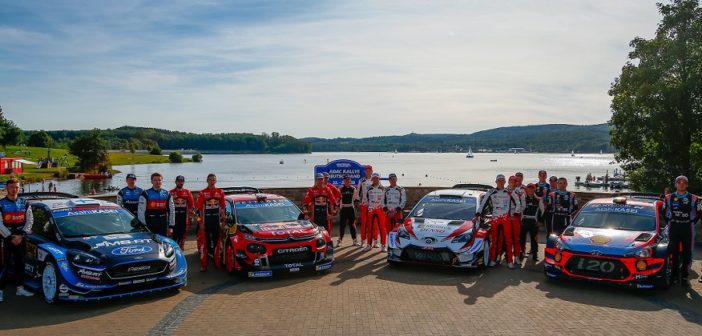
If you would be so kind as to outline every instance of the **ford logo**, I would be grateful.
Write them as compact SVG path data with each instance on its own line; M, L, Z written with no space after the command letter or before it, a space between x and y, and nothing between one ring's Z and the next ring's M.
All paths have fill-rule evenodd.
M135 246L125 246L116 248L111 251L113 255L121 256L136 255L148 253L154 250L150 246L142 245L137 245Z

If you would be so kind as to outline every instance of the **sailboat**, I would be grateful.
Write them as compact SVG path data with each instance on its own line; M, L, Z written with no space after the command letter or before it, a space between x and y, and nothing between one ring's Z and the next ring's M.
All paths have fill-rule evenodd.
M575 155L573 150L571 150L571 157L574 157Z
M466 158L474 158L474 155L472 151L472 147L469 147L469 150L467 154L466 153Z

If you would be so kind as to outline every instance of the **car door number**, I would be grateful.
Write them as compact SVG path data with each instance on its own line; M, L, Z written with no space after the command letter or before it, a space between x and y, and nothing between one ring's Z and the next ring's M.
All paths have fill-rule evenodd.
M577 267L580 269L594 272L609 273L613 272L616 268L614 262L603 260L591 259L587 259L581 258L578 260Z

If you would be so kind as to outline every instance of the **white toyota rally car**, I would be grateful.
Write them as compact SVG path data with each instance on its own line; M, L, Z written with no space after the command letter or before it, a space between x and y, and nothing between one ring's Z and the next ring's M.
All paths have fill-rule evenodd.
M389 234L389 241L388 262L392 264L399 263L417 263L441 265L460 268L472 268L486 265L489 259L489 252L488 225L472 222L481 196L486 192L470 185L459 185L451 189L434 191L423 197L412 210L402 224L397 225Z

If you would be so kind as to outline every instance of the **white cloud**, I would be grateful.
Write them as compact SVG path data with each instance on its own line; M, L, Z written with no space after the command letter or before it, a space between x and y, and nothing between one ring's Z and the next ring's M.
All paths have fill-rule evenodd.
M23 52L50 61L37 73L18 70L10 74L20 85L0 84L0 101L9 116L24 128L37 129L115 127L125 124L168 128L199 132L278 132L301 136L361 136L411 133L466 133L499 126L545 123L599 123L610 119L608 87L626 60L629 41L636 35L650 36L659 20L654 1L521 1L414 2L351 2L332 8L314 9L279 19L214 21L210 24L197 23L206 32L195 34L172 34L153 28L160 23L172 23L189 11L185 5L143 9L138 3L119 12L128 16L123 25L117 20L60 25L58 37L48 44L45 39L29 46L26 38L16 37L11 50L24 43ZM0 59L0 76L7 70Z

